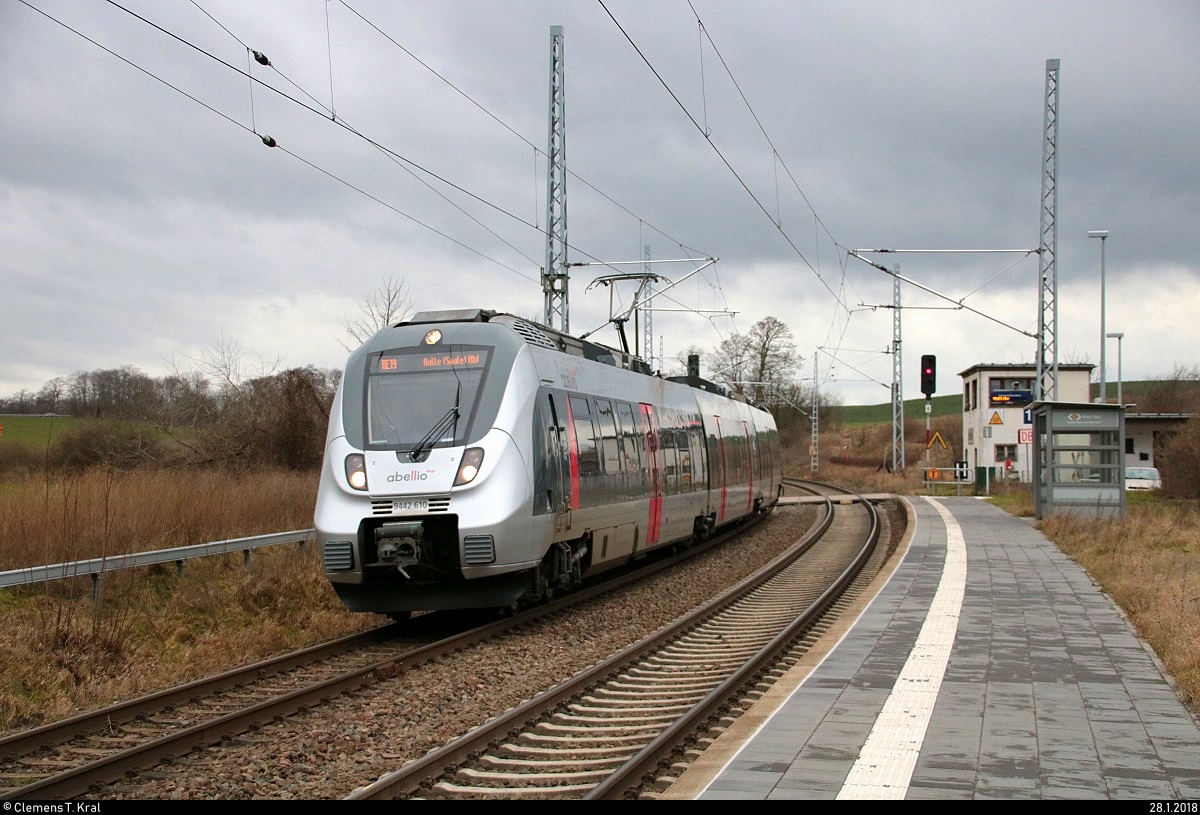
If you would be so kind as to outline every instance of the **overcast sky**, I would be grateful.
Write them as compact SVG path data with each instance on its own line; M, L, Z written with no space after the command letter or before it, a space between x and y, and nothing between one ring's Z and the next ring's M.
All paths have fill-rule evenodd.
M692 0L539 2L320 0L0 0L0 396L38 390L50 378L129 364L157 377L234 342L250 363L341 368L352 342L342 325L390 277L406 284L414 310L484 307L541 318L551 26L563 26L569 261L594 264L570 268L569 330L618 345L608 313L628 307L633 284L593 285L600 275L642 271L644 260L718 259L696 274L697 262L655 263L653 272L679 284L656 301L654 349L669 370L690 346L709 353L722 339L772 315L790 327L806 383L817 372L821 389L848 404L887 403L892 375L893 278L848 249L939 250L865 256L899 274L904 396L919 398L918 358L937 354L939 395L961 392L959 372L977 363L1036 362L1040 263L1037 254L945 250L1031 250L1040 245L1046 60L1059 58L1057 306L1059 363L1100 363L1103 331L1125 333L1106 347L1106 381L1162 378L1200 362L1200 3L1181 2L784 2ZM1105 229L1105 321L1101 326L1101 244L1087 232ZM267 55L270 67L250 61L249 48Z

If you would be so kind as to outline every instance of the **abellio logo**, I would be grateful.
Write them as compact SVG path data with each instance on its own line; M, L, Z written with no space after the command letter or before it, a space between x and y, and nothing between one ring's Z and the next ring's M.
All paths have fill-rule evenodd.
M395 472L387 476L386 481L390 483L424 481L429 478L429 472L410 471L408 472Z

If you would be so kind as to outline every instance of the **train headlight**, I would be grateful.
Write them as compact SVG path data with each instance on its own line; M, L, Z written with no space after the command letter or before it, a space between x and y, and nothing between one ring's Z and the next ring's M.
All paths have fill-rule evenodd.
M367 476L365 466L365 458L363 454L354 453L347 456L344 463L346 476L348 482L351 487L356 490L363 491L367 490Z
M468 448L464 452L462 461L460 465L453 486L459 486L471 483L477 476L485 453L482 448Z

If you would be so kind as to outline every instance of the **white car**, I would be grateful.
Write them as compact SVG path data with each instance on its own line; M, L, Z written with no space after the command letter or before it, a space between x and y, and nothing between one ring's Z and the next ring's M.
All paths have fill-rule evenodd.
M1125 472L1125 478L1126 490L1147 490L1160 489L1162 485L1159 471L1153 467L1126 467Z

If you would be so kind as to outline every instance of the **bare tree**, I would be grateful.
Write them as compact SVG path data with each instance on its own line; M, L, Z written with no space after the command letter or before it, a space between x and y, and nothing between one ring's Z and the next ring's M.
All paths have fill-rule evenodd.
M750 378L749 373L752 359L749 336L735 333L723 340L714 350L715 369L710 376L727 385L735 392L744 393L745 384Z
M753 325L749 333L749 344L752 355L751 373L754 384L752 392L756 401L763 401L767 393L783 386L794 378L796 368L802 360L795 350L792 333L783 322L772 316L767 316Z
M226 338L223 333L220 338L209 345L199 358L188 357L197 368L202 376L215 383L223 395L229 398L237 395L243 382L248 379L259 378L271 375L278 368L282 361L282 356L277 356L272 362L259 357L258 362L252 365L248 364L245 359L247 352L237 338Z
M60 403L70 383L66 377L56 377L46 382L38 393L37 398L37 410L44 412L57 413L60 407Z
M359 304L359 312L356 316L344 318L341 325L353 340L353 344L340 342L348 351L352 351L384 328L404 319L410 312L413 303L408 296L408 286L401 280L394 277L387 277L380 287L362 299Z
M153 379L136 367L129 365L124 365L118 368L90 372L94 415L131 420L148 418L155 413L157 395Z
M739 393L745 393L758 402L764 402L768 395L792 381L797 367L802 360L795 350L791 332L783 322L771 315L754 324L747 334L734 334L722 341L715 352L719 377Z

